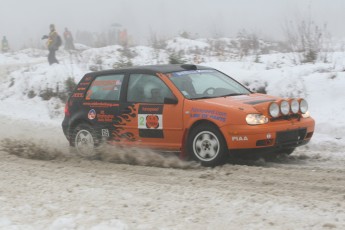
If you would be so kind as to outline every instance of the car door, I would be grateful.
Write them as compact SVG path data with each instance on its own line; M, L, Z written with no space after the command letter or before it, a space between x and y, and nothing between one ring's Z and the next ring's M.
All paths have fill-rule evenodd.
M142 145L160 149L171 150L179 150L182 143L183 121L182 113L183 101L178 101L169 88L158 76L147 74L130 74L129 77L127 87L127 93L124 102L120 107L120 113L126 114L122 121L126 123L123 127L127 130L127 135L131 136L136 143ZM131 120L127 123L126 119Z
M111 137L114 130L113 122L119 114L119 103L123 80L125 75L123 74L108 74L96 76L92 83L87 91L84 103L83 104L84 109L86 109L87 118L91 124L92 124L98 135L105 139L109 139Z

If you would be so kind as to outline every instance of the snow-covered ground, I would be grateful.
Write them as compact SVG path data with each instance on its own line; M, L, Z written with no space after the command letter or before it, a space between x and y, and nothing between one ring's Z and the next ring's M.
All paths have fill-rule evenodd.
M10 155L5 151L0 151L1 164L0 181L0 229L283 229L345 229L345 182L344 178L345 152L345 121L342 114L345 110L345 52L328 53L327 62L317 62L313 64L294 64L295 54L274 53L260 56L259 60L251 56L238 60L217 61L216 57L198 57L206 61L202 65L214 67L238 80L253 90L264 89L270 94L285 97L303 97L307 99L312 117L316 119L316 130L312 140L308 145L300 148L289 158L276 162L236 162L212 169L201 168L171 159L161 159L160 167L152 167L144 161L138 161L137 165L113 164L111 158L95 161L80 159L68 153L68 147L60 126L63 116L63 104L58 98L44 100L38 95L46 89L63 90L66 79L73 78L76 82L91 69L104 69L111 68L126 60L122 46L113 46L96 49L85 47L81 50L73 52L60 51L56 54L61 64L49 66L46 60L47 51L30 49L7 54L0 54L0 113L2 117L0 124L0 139L11 138L3 145L17 154ZM169 58L167 51L143 46L130 48L133 65L167 63ZM178 38L167 43L170 50L207 49L207 43ZM29 140L16 151L11 140ZM193 62L193 54L187 57ZM41 159L45 161L25 159L26 158Z

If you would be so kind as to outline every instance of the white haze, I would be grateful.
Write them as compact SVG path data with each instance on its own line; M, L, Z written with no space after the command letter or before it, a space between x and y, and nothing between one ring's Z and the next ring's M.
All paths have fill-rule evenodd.
M332 36L345 37L343 26L345 19L345 1L341 0L255 0L157 0L62 0L54 1L46 0L1 0L0 29L0 38L6 34L12 48L16 49L20 48L25 44L29 46L40 42L40 37L48 32L48 26L52 23L56 24L58 32L62 33L66 26L74 32L84 30L94 32L108 31L113 23L119 23L126 29L136 43L146 43L151 32L163 37L174 36L183 31L187 31L192 34L206 37L219 36L235 36L240 29L244 29L272 39L282 39L282 27L286 21L302 18L308 15L319 24L327 23L329 31Z

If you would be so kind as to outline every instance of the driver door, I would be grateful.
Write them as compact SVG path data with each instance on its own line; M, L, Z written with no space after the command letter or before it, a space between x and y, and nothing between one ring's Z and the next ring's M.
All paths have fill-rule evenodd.
M131 106L135 108L136 113L135 121L130 123L126 128L131 132L136 134L135 140L142 145L159 149L174 150L179 150L182 142L183 124L182 110L184 102L175 100L175 101L168 103L164 103L164 98L176 98L168 87L158 76L146 74L131 74L129 77L127 92L126 102L120 106L120 111L130 108Z

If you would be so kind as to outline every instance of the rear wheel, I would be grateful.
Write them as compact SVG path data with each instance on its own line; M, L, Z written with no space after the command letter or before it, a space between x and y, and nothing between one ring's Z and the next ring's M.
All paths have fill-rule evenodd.
M90 125L86 124L80 124L74 129L73 136L73 143L76 150L77 154L83 157L88 157L86 158L94 157L96 154L96 147L99 143L95 131Z
M188 151L196 161L198 161L204 166L210 166L210 167L219 165L224 163L224 160L228 152L226 143L223 136L220 132L217 127L209 124L203 124L194 128L191 132L189 136L187 145L188 147Z

